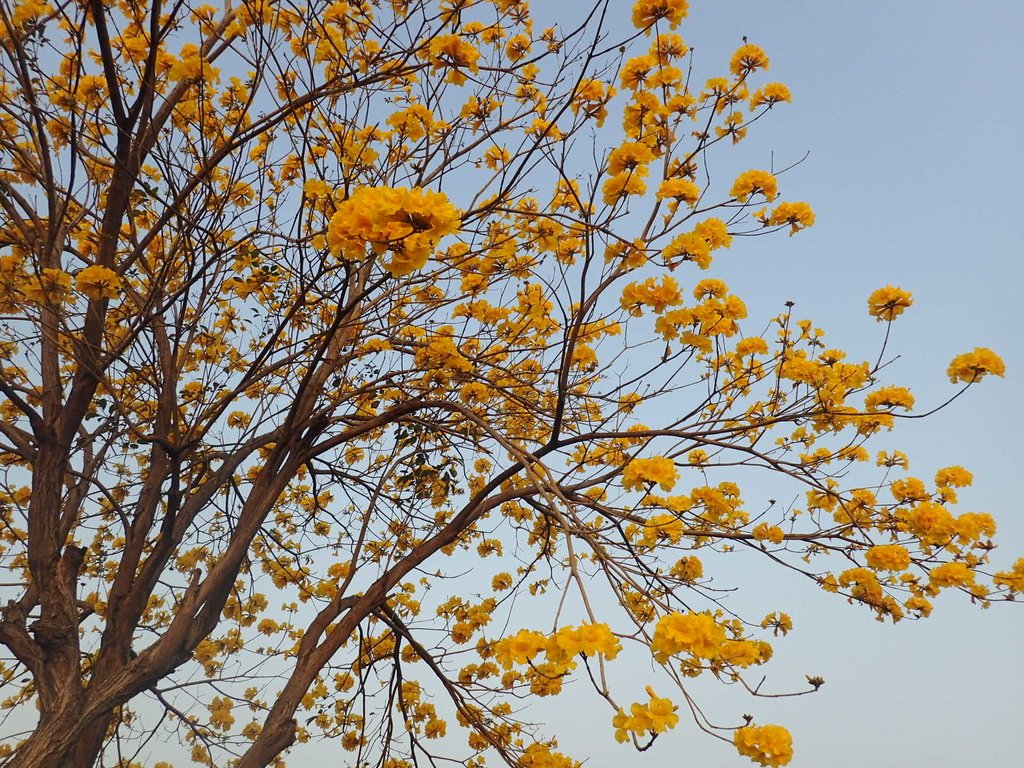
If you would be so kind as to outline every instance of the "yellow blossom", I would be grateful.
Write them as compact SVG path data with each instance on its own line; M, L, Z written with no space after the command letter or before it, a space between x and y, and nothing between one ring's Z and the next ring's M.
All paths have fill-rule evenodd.
M742 202L746 202L753 194L762 194L767 200L772 200L778 195L778 188L775 176L768 172L759 170L750 170L742 173L737 177L730 191L731 196Z
M769 68L769 59L763 50L758 46L747 43L736 50L730 61L730 72L737 77L743 77L753 71Z
M788 87L781 83L768 83L755 91L752 95L749 103L752 110L762 106L766 106L770 107L777 103L784 102L791 102L792 98Z
M768 220L770 225L775 226L790 225L790 236L803 229L812 226L815 221L815 215L810 205L804 202L782 202L771 213Z
M973 481L973 474L961 466L950 466L937 471L934 479L936 486L969 487Z
M934 587L955 587L964 586L973 583L975 576L963 562L949 562L933 567L929 573L929 582Z
M92 265L81 270L76 277L76 289L90 298L98 300L115 298L119 295L121 284L121 278L112 270L104 266Z
M869 412L883 408L901 408L907 411L912 410L915 400L914 396L907 388L896 386L886 386L870 392L865 399L865 407Z
M608 165L608 171L612 174L617 174L640 167L643 167L654 159L654 154L647 145L637 142L625 142L617 147L609 154Z
M711 659L717 658L721 646L725 639L725 631L709 613L685 613L675 612L662 617L657 624L651 643L651 648L658 663L665 663L669 657L681 653L688 653L698 658Z
M868 313L879 321L891 321L900 314L913 303L910 293L894 286L887 286L873 291L868 300Z
M1017 593L1024 593L1024 558L1019 558L1014 564L1012 570L1006 571L1001 571L996 573L993 580L996 585L1006 587L1010 592Z
M910 564L911 560L910 555L905 547L896 544L873 546L866 552L866 563L875 570L901 571L906 569Z
M763 766L783 766L789 763L793 755L792 738L789 732L781 726L768 724L763 726L749 725L738 729L734 734L734 744L740 754Z
M602 187L603 200L606 205L615 205L621 199L626 197L643 195L646 191L646 184L638 168L616 174L608 178L604 183Z
M688 12L688 0L635 0L632 11L632 23L638 29L647 30L659 20L666 20L672 29L676 28Z
M422 268L443 237L456 231L460 223L460 214L442 193L425 191L418 188L360 187L339 205L328 226L327 242L332 254L351 260L365 258L367 246L375 253L391 252L393 259L385 266L393 276L401 276Z
M665 457L654 457L646 459L633 459L626 465L622 475L622 485L625 490L643 490L650 483L657 483L663 490L668 491L673 488L678 477L678 472L673 460Z
M987 348L976 348L971 352L962 354L955 357L948 367L947 374L952 383L964 382L969 384L978 381L986 375L991 374L1003 377L1005 373L1005 363L995 352Z
M775 544L781 544L784 539L784 533L780 527L765 523L761 523L754 527L752 534L755 540L762 541L766 541Z
M657 198L662 199L668 199L684 202L691 207L695 205L699 199L701 193L699 187L688 179L671 178L662 182L656 194Z
M220 730L225 731L229 730L236 720L232 714L233 701L226 697L215 696L211 702L207 707L210 712L210 724L214 727Z

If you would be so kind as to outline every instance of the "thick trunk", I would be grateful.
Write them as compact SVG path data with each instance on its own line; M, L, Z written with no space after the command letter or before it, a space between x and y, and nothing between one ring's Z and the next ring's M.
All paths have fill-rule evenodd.
M61 768L91 768L96 762L109 726L113 719L113 712L109 712L89 724L72 746L70 751L61 764Z
M16 768L90 768L95 760L95 755L86 763L72 762L72 749L77 739L80 729L73 727L68 718L57 717L44 724L40 723L29 738L20 746L14 756Z

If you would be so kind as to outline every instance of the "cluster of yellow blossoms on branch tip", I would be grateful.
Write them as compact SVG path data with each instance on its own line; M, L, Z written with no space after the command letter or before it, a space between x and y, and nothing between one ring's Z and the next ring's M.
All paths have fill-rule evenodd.
M389 253L391 258L384 266L394 276L402 276L423 268L444 237L456 233L460 224L460 213L443 193L413 188L359 187L339 205L328 223L327 244L332 254L354 262L366 258L368 248L377 255Z
M670 699L657 696L651 687L647 685L646 690L649 696L649 701L645 703L633 703L628 714L620 709L613 719L612 725L615 729L615 739L620 742L628 741L631 734L641 738L648 734L653 736L671 729L678 723L679 717L676 713L677 708Z
M788 731L781 726L768 724L763 726L749 725L738 729L734 734L734 742L739 753L750 758L759 765L772 767L783 766L789 763L793 755L792 738Z

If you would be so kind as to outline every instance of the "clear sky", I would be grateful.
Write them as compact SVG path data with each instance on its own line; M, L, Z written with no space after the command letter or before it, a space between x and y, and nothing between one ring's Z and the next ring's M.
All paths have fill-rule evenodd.
M961 495L960 511L989 511L1001 525L994 562L1004 568L1024 554L1024 514L1021 507L1024 357L1019 198L1024 159L1019 133L1024 114L1020 53L1024 5L1017 0L973 2L778 0L695 1L679 33L695 49L701 77L721 72L744 34L771 56L771 77L789 84L795 100L772 113L734 152L745 167L785 166L809 152L808 160L782 178L783 198L809 200L817 212L817 225L796 237L754 238L720 256L713 271L749 304L751 318L771 317L785 300L795 300L797 316L812 318L829 332L828 341L861 360L875 351L880 329L864 311L871 290L891 282L915 293L915 306L896 322L890 349L902 355L890 370L891 383L911 385L922 411L956 391L944 375L952 356L987 345L1004 356L1007 379L987 380L933 418L899 425L891 444L909 453L912 471L928 478L938 467L961 463L975 473L975 486ZM752 700L737 689L698 688L711 714L731 723L741 711L790 727L796 742L793 768L934 768L1017 764L1024 749L1020 696L1024 681L1024 605L1001 603L984 612L956 593L941 596L929 620L879 625L868 612L777 571L757 571L752 564L745 593L736 604L786 606L797 630L778 643L765 688L799 687L806 672L827 678L819 695L792 699ZM581 698L578 709L553 706L548 724L566 750L593 768L621 766L728 768L751 765L728 745L716 743L685 720L642 756L613 743L605 711ZM612 0L624 26L631 3Z

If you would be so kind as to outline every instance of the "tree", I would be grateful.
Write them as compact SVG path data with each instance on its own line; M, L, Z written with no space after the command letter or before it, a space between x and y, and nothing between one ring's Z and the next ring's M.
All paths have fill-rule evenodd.
M538 30L524 1L235 2L227 9L176 2L0 2L0 229L2 560L10 594L0 618L2 704L18 730L0 748L11 766L153 765L173 735L200 765L272 766L296 743L331 737L358 762L397 768L445 752L474 765L573 766L548 733L523 721L517 701L588 684L607 702L616 737L641 749L679 722L678 705L760 765L785 765L793 750L783 727L743 721L723 730L701 720L686 679L707 674L761 693L744 675L771 657L769 638L792 628L777 605L763 618L731 615L719 598L730 551L750 550L892 620L927 616L936 592L955 587L983 604L1024 591L1024 561L990 574L991 516L952 510L971 473L949 466L928 482L909 475L903 453L868 454L869 441L915 406L911 392L884 380L890 324L912 303L909 293L886 285L867 304L886 331L875 362L850 363L788 305L758 334L740 328L747 309L722 280L700 275L735 237L801 230L815 221L806 202L778 202L778 173L752 169L719 186L711 161L790 95L784 84L758 82L769 58L745 40L722 76L698 83L687 47L674 31L687 12L684 0L637 0L628 33L608 28L606 2L573 27ZM642 702L624 700L614 684L618 653L648 656L660 669ZM1004 364L981 347L953 360L948 373L961 392ZM741 483L760 472L806 492L798 507L742 495Z

